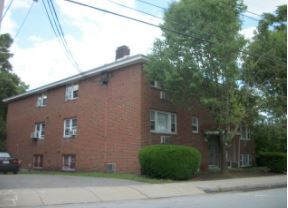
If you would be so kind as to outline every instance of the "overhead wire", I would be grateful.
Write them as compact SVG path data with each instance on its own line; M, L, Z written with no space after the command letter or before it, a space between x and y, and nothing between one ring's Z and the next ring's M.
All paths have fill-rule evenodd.
M46 4L44 0L42 0L42 2L51 27L57 39L62 46L65 52L66 56L75 69L81 73L82 73L82 71L79 66L79 65L75 59L69 47L65 38L64 33L62 28L53 3L51 0L47 0L48 7Z
M180 32L173 29L167 28L163 26L160 26L156 24L145 21L128 16L124 15L104 9L86 4L72 0L63 0L77 5L78 5L86 7L106 13L110 14L127 19L138 22L144 24L154 27L158 28L175 33L176 34L194 39L195 39L207 42L212 44L216 44L211 41L207 40L205 40L202 38L194 36L193 35ZM285 64L286 66L286 62L273 59L266 57L264 57L262 58L271 61L275 62L274 63L278 62L278 64ZM259 57L259 55L256 55L243 50L237 49L238 52L242 52L244 54L251 55L249 56Z
M0 20L0 24L1 23L6 15L12 4L14 0L11 0L9 4L4 12L4 13L1 18Z
M32 1L31 5L28 10L23 20L16 33L13 39L15 40L20 33L28 17L31 12L32 8L33 8L34 4L35 1Z

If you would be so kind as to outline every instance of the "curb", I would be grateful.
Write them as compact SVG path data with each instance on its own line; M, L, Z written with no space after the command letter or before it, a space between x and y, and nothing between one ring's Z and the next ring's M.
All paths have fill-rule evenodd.
M239 191L246 192L244 191L249 191L271 189L282 188L287 187L287 184L265 184L261 185L254 185L248 186L250 185L245 185L229 187L219 187L209 188L197 187L201 189L206 193L217 193L226 192Z

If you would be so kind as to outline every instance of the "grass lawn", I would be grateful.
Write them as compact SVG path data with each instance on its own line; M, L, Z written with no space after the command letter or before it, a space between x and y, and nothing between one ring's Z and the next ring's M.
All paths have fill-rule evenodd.
M169 183L173 182L173 180L165 179L156 179L150 178L143 176L134 174L116 173L109 173L89 172L74 172L54 171L44 171L32 170L30 171L26 170L22 170L21 169L20 174L38 174L57 175L76 176L93 177L106 178L123 179L136 181L146 183L154 184L165 183Z
M88 172L74 172L52 171L39 171L33 170L29 171L25 170L21 170L20 174L41 174L56 175L77 176L107 178L123 179L136 181L140 182L153 184L166 183L176 182L177 181L166 179L157 179L149 178L144 176L132 174L118 173L110 173ZM251 167L249 168L234 169L230 169L226 174L222 174L219 170L214 170L198 173L200 174L194 177L189 181L203 181L207 180L228 179L236 178L251 177L263 176L276 175L269 172L269 169L265 167Z

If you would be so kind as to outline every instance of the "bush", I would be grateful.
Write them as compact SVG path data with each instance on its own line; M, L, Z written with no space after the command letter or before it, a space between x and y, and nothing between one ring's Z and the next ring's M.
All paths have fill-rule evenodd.
M287 157L286 153L278 152L261 152L258 154L257 161L257 165L266 166L270 169L271 172L280 173L286 172L287 168Z
M191 147L176 145L165 145L154 145L145 147L141 150L139 154L139 158L141 169L142 174L154 178L171 179L178 180L182 180L189 179L198 171L200 164L201 156L200 152L196 149Z

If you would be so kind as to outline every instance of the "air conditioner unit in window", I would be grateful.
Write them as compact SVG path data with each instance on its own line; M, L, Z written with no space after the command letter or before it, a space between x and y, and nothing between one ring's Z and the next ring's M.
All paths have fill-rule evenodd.
M164 91L160 91L160 99L165 100L166 98L166 93Z
M77 134L77 129L72 129L70 132L71 137L72 136L76 136Z
M32 131L34 132L31 133L31 137L30 135L31 139L33 139L34 141L38 141L36 140L40 139L40 135L39 132Z
M160 139L160 143L163 144L171 144L172 140L171 136L161 136Z

